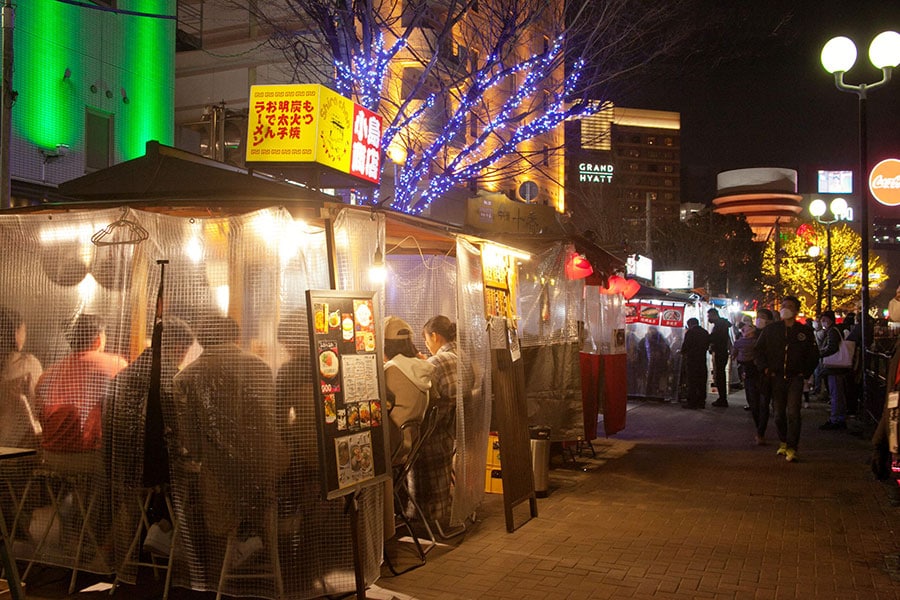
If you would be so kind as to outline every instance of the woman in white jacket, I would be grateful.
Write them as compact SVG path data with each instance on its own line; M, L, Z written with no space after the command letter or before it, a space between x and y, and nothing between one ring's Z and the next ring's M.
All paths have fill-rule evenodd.
M397 317L389 316L384 320L384 366L388 411L390 416L389 427L392 461L396 465L404 462L414 441L411 435L401 429L404 423L410 420L422 420L428 407L428 393L431 387L434 368L430 363L417 357L417 350L412 340L412 330L406 322Z

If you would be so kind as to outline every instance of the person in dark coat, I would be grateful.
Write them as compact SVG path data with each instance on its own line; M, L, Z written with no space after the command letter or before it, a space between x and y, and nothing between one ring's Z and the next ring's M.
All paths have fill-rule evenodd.
M718 398L712 405L716 407L728 407L728 386L726 374L731 347L731 339L730 334L731 324L728 320L721 317L716 308L710 308L707 313L709 322L714 326L710 334L709 345L709 352L713 355L714 372L714 379L718 394Z
M765 381L764 386L771 391L774 407L774 419L780 442L777 454L783 455L788 462L796 462L801 426L801 409L804 381L811 376L819 361L819 353L812 327L795 320L801 304L796 297L788 296L782 300L781 320L770 324L760 333L755 349L757 366L763 374Z
M681 353L685 362L685 371L687 379L687 400L682 407L690 409L700 409L705 408L706 390L706 383L708 375L707 362L707 350L709 346L709 333L700 326L697 318L690 318L687 322L688 329L685 333L681 349Z
M850 371L852 364L847 366L836 366L828 365L822 362L822 372L827 384L830 400L831 413L828 421L821 425L819 429L828 430L846 429L847 404L846 399L846 378ZM820 318L824 333L823 339L819 344L821 359L838 354L844 341L841 330L836 326L835 312L827 309Z

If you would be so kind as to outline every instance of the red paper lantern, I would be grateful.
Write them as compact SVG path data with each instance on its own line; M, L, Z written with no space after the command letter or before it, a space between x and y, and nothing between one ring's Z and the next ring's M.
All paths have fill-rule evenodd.
M565 273L567 278L571 280L576 280L585 278L593 273L593 268L587 259L582 254L572 254L567 262L565 266Z
M639 282L633 279L626 279L624 285L622 292L626 300L628 300L632 298L640 291L641 285Z

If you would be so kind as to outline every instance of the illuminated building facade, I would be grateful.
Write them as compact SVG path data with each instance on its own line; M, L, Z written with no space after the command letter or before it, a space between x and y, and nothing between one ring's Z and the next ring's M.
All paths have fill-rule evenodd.
M258 22L248 12L224 0L207 0L188 32L187 18L180 19L180 37L194 41L177 54L176 146L241 166L250 85L294 83L298 80L282 54L262 42L267 34L265 25ZM424 109L423 117L397 138L419 149L442 135L449 115L459 106L460 92L468 74L484 64L490 48L484 48L487 12L474 4L464 18L454 25L450 39L438 37L445 23L446 3L438 0L428 3L426 17L412 21L413 11L404 11L404 0L382 4L380 10L390 11L399 30L414 25L406 47L391 61L379 111L388 127L403 99L412 98L411 110L421 107L434 91L442 90L434 96L434 105ZM423 215L451 222L463 223L467 198L501 195L512 200L552 207L561 213L565 208L563 177L563 136L561 126L520 143L514 152L474 176L454 183ZM429 165L428 179L439 176L462 150L483 136L492 119L502 112L498 107L524 84L523 76L509 78L484 93L484 101L468 114L464 130L449 140ZM547 21L535 23L521 34L513 56L503 56L504 64L520 62L548 50L552 31L558 31L562 16L562 2L555 10L544 11ZM408 149L399 143L388 148L382 179L381 197L396 196L394 184L400 180ZM440 67L436 70L443 80L421 83L422 63L436 53ZM542 103L551 101L550 95L538 95L520 108L530 121L541 114ZM552 79L560 83L564 76L561 62ZM333 65L321 65L320 72L334 73ZM496 144L501 136L487 136L487 144ZM326 80L300 83L334 84ZM311 61L322 60L324 55L310 56ZM393 40L385 39L385 47L390 47Z
M30 0L16 5L13 42L13 91L17 94L11 109L10 148L10 170L13 205L32 204L53 196L57 184L141 155L148 139L171 145L173 141L175 14L176 0L120 0L114 3L66 3L53 0Z
M625 108L609 104L596 114L566 124L566 184L568 203L574 218L594 231L604 243L617 245L624 242L633 249L646 249L648 230L679 218L681 177L680 132L680 114L673 112Z
M776 224L784 225L793 224L794 218L803 211L802 198L797 189L797 172L791 169L777 168L749 168L722 172L717 175L717 195L713 202L714 211L720 214L733 215L744 215L753 232L756 241L764 241L769 239Z

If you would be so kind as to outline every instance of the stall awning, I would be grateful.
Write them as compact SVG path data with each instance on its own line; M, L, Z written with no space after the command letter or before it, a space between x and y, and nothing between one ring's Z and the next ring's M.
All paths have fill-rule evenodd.
M161 199L175 200L212 201L244 198L265 201L332 201L336 198L304 187L252 174L246 170L149 140L145 155L63 183L58 187L61 194L72 199L86 201L131 201Z

